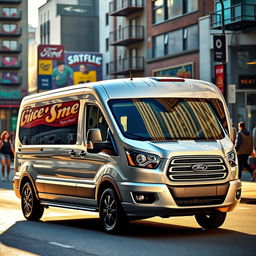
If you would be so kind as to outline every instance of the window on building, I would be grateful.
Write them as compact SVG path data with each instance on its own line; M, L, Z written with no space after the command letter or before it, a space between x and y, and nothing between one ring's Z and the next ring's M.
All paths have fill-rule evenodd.
M105 47L106 51L109 51L109 38L106 38L105 41L105 45L106 43Z
M153 25L163 21L174 18L178 16L198 10L198 0L180 0L176 1L172 0L152 0Z
M175 30L165 34L158 35L154 37L153 38L153 57L156 58L161 57L167 55L171 55L180 53L183 51L198 49L199 45L198 24L190 26L181 29Z
M109 14L107 12L105 15L105 25L108 26L109 24Z
M165 20L165 14L164 1L166 0L156 0L152 2L153 14L153 22L154 24L157 23L161 22Z
M199 47L199 36L198 25L196 25L198 24L187 27L187 50L189 50L198 49Z
M10 41L4 40L6 41L3 41L2 49L5 50L17 50L18 46L18 42L16 41Z
M18 12L17 8L3 8L2 11L2 15L6 17L16 17Z
M167 53L171 55L171 54L175 54L181 52L183 50L182 41L182 30L180 29L178 30L173 31L169 33L168 34L169 38L168 43L168 49Z
M183 28L182 33L183 33L182 40L183 50L187 50L188 48L187 42L188 40L187 41L188 35L188 29L187 28Z
M2 74L1 78L3 83L8 84L14 83L18 82L18 73L16 72L2 72Z
M155 37L154 38L153 43L154 45L153 49L154 53L154 57L156 58L164 56L164 34L160 35L159 35Z
M106 63L106 75L109 75L109 63Z
M9 66L7 67L16 66L18 64L18 60L17 57L3 56L1 57L2 65L5 66Z
M10 34L14 34L16 33L18 28L17 24L3 24L2 27L3 32L6 33Z

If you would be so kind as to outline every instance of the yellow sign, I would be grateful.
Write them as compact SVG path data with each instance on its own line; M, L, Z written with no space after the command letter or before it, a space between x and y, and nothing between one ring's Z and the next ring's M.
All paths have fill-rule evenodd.
M90 71L86 73L84 73L77 71L79 72L74 72L74 83L75 85L83 83L94 82L98 81L97 80L96 71Z
M39 75L51 75L52 73L52 60L39 60L39 66L38 71Z

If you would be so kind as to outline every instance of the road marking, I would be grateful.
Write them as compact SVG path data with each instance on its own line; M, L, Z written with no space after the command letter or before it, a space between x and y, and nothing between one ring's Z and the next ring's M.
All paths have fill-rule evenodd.
M55 242L50 242L48 243L54 245L64 248L68 248L66 249L70 248L74 248L74 246L63 244Z

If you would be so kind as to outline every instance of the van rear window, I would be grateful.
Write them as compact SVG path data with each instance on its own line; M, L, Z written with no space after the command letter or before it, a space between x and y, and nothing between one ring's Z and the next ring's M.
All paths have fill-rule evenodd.
M23 145L31 145L54 144L75 144L77 140L77 129L79 110L80 102L78 101L59 103L37 107L31 108L29 107L24 109L21 114L19 126L19 139Z

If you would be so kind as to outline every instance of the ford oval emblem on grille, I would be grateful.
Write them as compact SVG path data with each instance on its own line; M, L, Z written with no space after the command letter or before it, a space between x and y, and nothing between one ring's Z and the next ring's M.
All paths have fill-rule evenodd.
M203 164L196 164L192 166L192 169L195 171L205 171L207 168L207 166Z

